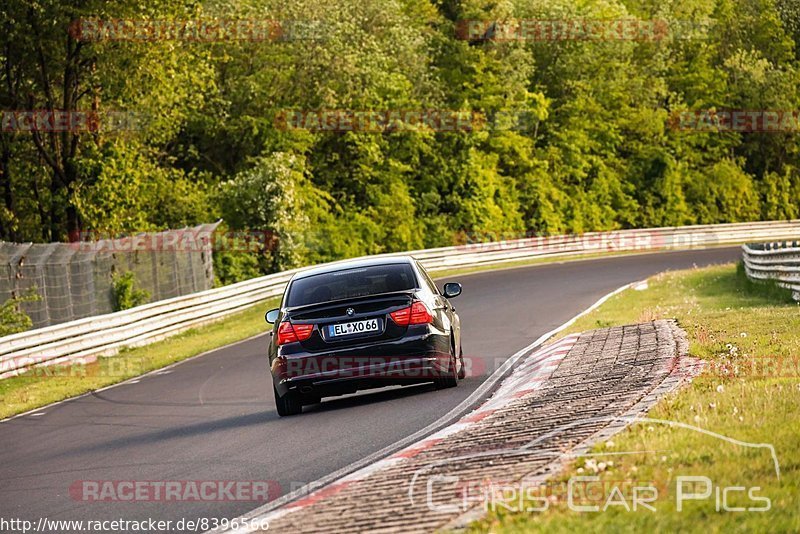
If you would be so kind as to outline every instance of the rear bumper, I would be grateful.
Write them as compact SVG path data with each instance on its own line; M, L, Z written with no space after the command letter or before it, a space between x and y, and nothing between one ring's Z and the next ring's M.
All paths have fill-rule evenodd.
M321 353L296 353L278 356L272 361L271 370L275 387L281 396L291 392L310 398L339 395L359 390L398 384L408 384L430 382L447 372L450 355L450 336L433 333L427 333L416 336L408 336L396 341L376 343Z

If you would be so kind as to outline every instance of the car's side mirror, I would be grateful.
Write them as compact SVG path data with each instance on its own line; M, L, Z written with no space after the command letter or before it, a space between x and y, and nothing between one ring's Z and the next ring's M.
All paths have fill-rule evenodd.
M274 324L278 317L279 311L279 309L272 309L268 311L267 311L265 315L265 321L270 324Z
M454 282L444 284L444 296L448 298L454 298L462 293L462 287L460 283Z

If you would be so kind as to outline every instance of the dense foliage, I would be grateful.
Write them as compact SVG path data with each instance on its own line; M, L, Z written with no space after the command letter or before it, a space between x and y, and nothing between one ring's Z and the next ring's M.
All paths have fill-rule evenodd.
M31 287L21 295L13 296L0 305L0 337L22 332L28 330L32 325L32 320L21 308L21 304L27 302L35 302L42 299L36 292L36 287Z
M800 149L796 133L694 133L670 129L670 115L678 110L800 110L800 11L795 0L508 0L488 3L475 0L256 0L213 3L175 0L131 1L11 0L0 5L0 109L130 111L143 118L135 132L1 133L0 143L0 239L17 241L63 241L83 230L122 233L178 227L224 218L227 229L269 231L275 243L249 254L220 251L216 265L224 281L332 258L454 244L466 234L483 238L638 227L800 217ZM318 109L381 110L472 110L491 116L510 109L536 119L531 128L448 133L395 131L391 133L283 131L275 126L280 111ZM321 34L307 38L215 43L178 40L85 42L69 34L70 23L82 17L109 19L268 19L315 22ZM466 40L458 37L459 20L545 19L642 19L689 25L695 30L653 41L558 41Z
M112 294L114 311L120 311L132 308L147 303L151 297L147 291L137 287L134 273L128 271L121 274L115 274L112 278L111 290Z

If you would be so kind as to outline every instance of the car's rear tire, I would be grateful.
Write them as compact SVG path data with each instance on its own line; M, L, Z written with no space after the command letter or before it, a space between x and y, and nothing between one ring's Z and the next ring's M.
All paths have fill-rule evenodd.
M280 396L274 387L275 401L278 415L282 417L296 415L302 413L302 402L293 393L288 393L284 396Z
M455 387L458 385L458 376L455 351L451 343L451 353L448 362L448 367L436 380L436 384L437 388L441 389Z
M466 378L466 367L463 355L463 349L459 343L459 351L458 351L460 363L460 367L458 373L458 379L462 379Z

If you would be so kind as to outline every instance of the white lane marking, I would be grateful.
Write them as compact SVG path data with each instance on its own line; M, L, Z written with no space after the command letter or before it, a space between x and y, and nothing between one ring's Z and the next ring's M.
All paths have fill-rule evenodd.
M76 396L39 407L0 420L0 423L10 421L17 418L32 414L34 412L44 409L48 409L62 404L67 403L105 391L127 384L134 380L138 380L151 375L160 374L166 374L164 371L172 372L175 367L221 350L227 349L234 346L251 341L261 336L267 335L267 332L263 332L250 337L230 344L223 347L218 347L174 363L162 368L154 370L139 376Z
M346 476L351 480L361 478L361 471L373 472L372 464L379 461L420 441L439 431L445 430L448 423L458 419L472 406L487 395L494 386L516 363L519 359L536 349L553 336L567 328L585 315L593 311L611 298L639 282L632 282L622 286L598 299L595 303L558 327L542 335L533 342L510 357L471 394L457 406L435 422L409 436L366 457L301 487L275 500L238 517L231 524L258 525L261 520L272 520L296 509L281 508L294 501L310 495L316 491ZM220 533L250 534L254 529L241 527L236 529L224 529L210 530L205 534Z
M436 271L432 271L434 282L455 276L461 277L512 270L542 267L551 265L575 262L586 262L610 258L622 258L660 254L678 254L687 252L691 250L721 250L727 248L735 248L730 244L725 244L716 247L712 246L693 249L669 250L663 250L655 252L639 252L619 254L613 253L599 257L579 257L556 262L544 262L508 267L494 267L490 269L480 270L448 276L436 276ZM172 372L172 368L182 364L220 350L226 349L268 334L266 331L222 347L218 347L172 364L161 369L152 371L142 376L143 377L153 374L167 374L163 371ZM7 422L19 417L26 416L40 409L46 409L66 403L103 391L126 384L125 381L59 401L5 418L0 419L0 423ZM569 325L585 313L591 311L603 302L598 302L571 320ZM629 284L620 288L617 292L622 290L633 284ZM485 266L496 265L496 263L486 262ZM252 307L258 306L263 303L255 303ZM614 296L612 293L603 298ZM561 331L557 329L554 333Z

